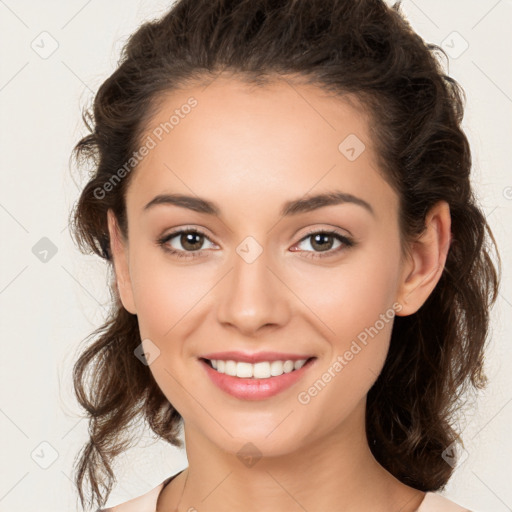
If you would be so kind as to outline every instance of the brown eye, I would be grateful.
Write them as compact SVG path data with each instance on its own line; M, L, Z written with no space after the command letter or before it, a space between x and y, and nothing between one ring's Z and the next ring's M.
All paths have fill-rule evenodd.
M164 236L157 240L157 244L162 247L162 249L178 257L196 257L201 255L205 241L209 241L213 245L214 245L206 235L195 229L189 229L185 230L179 230Z
M185 250L192 251L200 249L204 242L204 237L202 234L195 232L184 232L179 235L179 240L182 246Z
M332 235L324 233L318 233L311 236L311 246L317 250L321 251L325 251L331 249L334 242L334 238Z
M309 245L314 250L304 250L308 253L305 257L316 258L326 257L338 254L339 252L349 248L355 246L355 242L349 238L336 232L326 231L315 231L307 234L297 245L297 247L309 240L310 240ZM338 241L338 245L333 249L333 246Z

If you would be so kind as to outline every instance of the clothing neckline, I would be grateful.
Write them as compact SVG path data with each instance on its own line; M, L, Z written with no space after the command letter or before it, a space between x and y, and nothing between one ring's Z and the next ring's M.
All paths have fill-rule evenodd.
M159 499L161 494L167 485L178 476L185 471L186 468L176 474L172 476L169 477L162 482L162 486L157 496L157 498L156 503L157 503ZM426 505L429 495L433 494L432 492L426 491L423 499L420 504L416 510L416 512L421 512L424 505Z
M430 491L426 491L423 499L418 507L415 512L422 512L427 509L424 507L428 507L433 504L438 505L442 504L446 507L450 504L450 510L456 511L455 510L466 511L468 510L463 508L443 497L437 493ZM156 497L155 506L158 502L160 496L162 492L168 484L187 469L187 467L176 474L167 478L162 482L161 487ZM435 499L439 500L434 503ZM452 509L451 507L456 507Z
M185 471L186 468L176 474L170 477L169 477L163 481L163 486L161 490L161 491L175 478Z
M416 510L416 512L421 512L422 508L424 505L426 501L429 494L431 494L430 492L426 491L423 499Z
M159 500L160 496L167 485L178 476L185 471L186 468L176 474L170 477L169 477L162 482L160 490L158 493L156 497L155 506L157 505Z

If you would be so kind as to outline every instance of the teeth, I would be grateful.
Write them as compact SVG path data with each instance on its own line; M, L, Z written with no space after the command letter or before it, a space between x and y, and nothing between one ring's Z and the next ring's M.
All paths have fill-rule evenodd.
M306 360L296 360L294 364L294 368L295 370L299 369L305 364Z
M238 362L231 360L211 360L212 367L220 373L241 378L246 378L265 379L274 376L279 376L284 373L288 373L301 368L306 363L306 359L296 361L288 360L284 361L260 362L253 364L246 362Z

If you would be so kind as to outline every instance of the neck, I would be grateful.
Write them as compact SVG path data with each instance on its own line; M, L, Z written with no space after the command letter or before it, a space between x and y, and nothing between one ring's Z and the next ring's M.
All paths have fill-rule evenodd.
M329 435L304 444L294 452L276 456L256 458L242 458L236 453L224 452L201 432L185 423L185 436L189 466L180 477L180 482L162 498L162 511L198 511L205 512L222 511L273 512L277 510L285 510L294 512L335 510L341 512L354 512L364 510L379 512L389 512L393 511L412 512L417 509L424 497L424 493L407 486L396 479L377 462L370 450L364 429L364 402L338 430L332 431Z

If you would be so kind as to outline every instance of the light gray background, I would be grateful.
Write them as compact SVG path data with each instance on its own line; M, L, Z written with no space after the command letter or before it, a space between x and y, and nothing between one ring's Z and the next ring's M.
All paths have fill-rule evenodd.
M0 220L2 232L0 295L2 346L0 389L0 512L33 510L57 512L75 510L76 497L71 480L73 460L86 439L87 429L72 393L71 371L80 341L102 323L109 299L105 266L98 258L82 256L74 246L67 230L68 215L84 183L76 180L76 171L70 171L69 158L73 146L84 133L79 109L88 102L104 79L114 70L121 44L145 19L152 19L167 11L172 2L159 0L20 1L0 0L0 35L2 54L0 61ZM504 263L501 295L493 312L492 339L486 363L490 384L476 404L467 411L463 436L467 452L444 493L450 498L479 512L503 512L512 510L511 462L512 458L512 376L511 328L512 294L510 279L511 240L505 228L512 223L511 127L512 99L511 35L512 1L496 0L404 0L403 7L414 28L429 42L442 44L451 55L449 73L463 85L468 97L464 125L472 146L474 163L473 180L475 188L499 244ZM143 493L186 466L186 455L142 432L140 445L122 456L117 466L119 483L109 501L110 506ZM53 245L56 252L43 252Z

